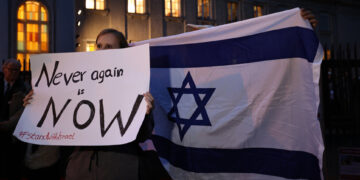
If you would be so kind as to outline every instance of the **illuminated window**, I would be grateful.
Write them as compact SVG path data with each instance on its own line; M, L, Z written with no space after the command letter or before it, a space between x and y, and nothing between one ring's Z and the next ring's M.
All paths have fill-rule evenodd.
M237 15L237 3L235 2L228 2L227 5L227 21L230 22L234 22L238 20Z
M87 52L91 51L95 51L96 47L95 49L96 45L96 43L94 42L87 42L86 45L86 50Z
M29 58L30 54L49 52L49 48L48 17L48 12L45 6L39 2L35 1L25 1L25 3L21 4L18 9L17 18L17 58L22 64L21 71L30 71L30 62Z
M207 19L211 18L210 17L210 0L199 0L196 2L198 2L197 6L198 14L198 18Z
M105 0L86 0L86 4L85 2L86 9L91 9L104 10L105 8Z
M145 0L128 0L128 13L133 13L144 14L145 12Z
M262 6L255 5L254 7L253 5L254 17L258 17L263 15L262 8Z
M95 3L93 2L96 0L86 0L86 5L85 3L86 9L94 9L95 5L94 7Z
M165 0L165 15L168 16L176 17L180 17L180 0Z
M104 10L105 8L105 0L96 0L96 9L100 10Z

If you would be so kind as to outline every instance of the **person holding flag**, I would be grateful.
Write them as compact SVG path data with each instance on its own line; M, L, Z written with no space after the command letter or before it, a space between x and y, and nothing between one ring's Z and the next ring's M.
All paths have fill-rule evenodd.
M153 110L154 99L150 93L146 91L143 95L147 104L147 108L146 115L135 141L123 145L107 146L87 146L75 147L74 152L70 155L68 164L66 170L66 180L93 179L111 180L126 179L130 179L134 180L139 179L148 179L149 176L158 176L155 174L148 174L150 173L143 164L142 159L144 153L138 143L143 142L149 138L152 132L154 126L154 122L151 111ZM124 35L120 32L114 29L103 29L98 35L96 39L96 50L101 50L123 48L127 48L128 44L125 39ZM30 103L33 95L32 90L24 99L24 106ZM158 164L160 164L160 162L157 158Z

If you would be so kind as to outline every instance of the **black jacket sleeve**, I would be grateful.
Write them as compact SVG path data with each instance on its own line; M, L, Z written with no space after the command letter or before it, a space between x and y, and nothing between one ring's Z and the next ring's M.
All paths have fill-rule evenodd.
M137 135L136 141L139 142L143 142L147 140L151 136L154 126L154 121L153 116L151 111L149 114L145 115L144 121L143 122Z

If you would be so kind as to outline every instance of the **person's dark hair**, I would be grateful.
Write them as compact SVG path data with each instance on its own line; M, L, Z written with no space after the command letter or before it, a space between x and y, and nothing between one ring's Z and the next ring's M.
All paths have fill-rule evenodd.
M2 66L5 67L9 64L15 64L19 70L21 67L21 63L17 60L13 58L9 58L11 59L7 59L3 62Z
M118 39L119 45L120 48L124 48L129 47L124 35L122 35L124 34L115 29L110 28L102 30L97 36L96 40L96 44L97 42L99 37L105 34L110 34L108 33L112 34Z

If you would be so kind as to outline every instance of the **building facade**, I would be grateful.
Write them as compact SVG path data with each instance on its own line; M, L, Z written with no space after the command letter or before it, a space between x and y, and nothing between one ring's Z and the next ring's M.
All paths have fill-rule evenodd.
M8 58L16 58L22 63L22 71L30 71L30 54L58 52L73 52L75 49L74 43L75 37L75 2L72 0L38 0L34 1L20 0L0 0L0 20L1 24L0 29L0 62Z
M187 24L207 25L211 25L215 26L251 18L277 12L297 7L302 7L311 10L316 16L320 23L315 29L323 45L354 43L360 43L360 38L357 34L360 30L360 2L352 0L333 0L329 1L321 0L306 0L302 1L290 0L259 0L255 1L249 0L76 0L75 6L76 16L76 51L80 51L93 50L96 36L98 32L105 28L114 28L123 32L129 42L134 42L159 37L172 35L186 32Z
M360 30L360 2L353 0L333 0L329 1L321 0L306 0L302 1L290 0L259 0L255 1L249 0L0 0L0 21L2 25L0 29L0 61L9 58L16 58L20 60L23 66L22 71L29 71L29 55L38 53L57 52L90 51L95 49L96 35L104 28L114 28L123 32L129 42L134 42L154 38L178 34L186 32L189 24L215 26L247 19L297 7L303 7L312 11L320 22L315 29L323 45L329 47L334 44L343 44L343 47L350 44L355 44L353 51L359 51L360 36L356 35ZM330 57L331 52L327 52Z
M134 42L154 38L178 34L186 32L189 28L188 24L217 26L224 24L248 19L297 7L301 7L311 10L315 15L319 22L315 30L322 44L326 47L331 47L341 45L340 47L351 47L352 55L348 59L359 59L360 53L356 56L356 52L360 52L360 7L360 1L355 0L233 0L0 0L0 67L2 61L8 58L16 58L22 63L22 71L30 71L30 54L61 52L90 51L95 49L96 35L104 28L114 28L123 32L129 42ZM324 166L329 179L337 179L338 161L332 158L337 156L337 145L327 149L328 166ZM332 48L328 48L326 52L327 57L339 54ZM342 82L351 74L341 70L345 75L335 82ZM353 94L349 94L349 98L357 98ZM359 106L348 105L352 108ZM339 89L338 94L343 94Z

